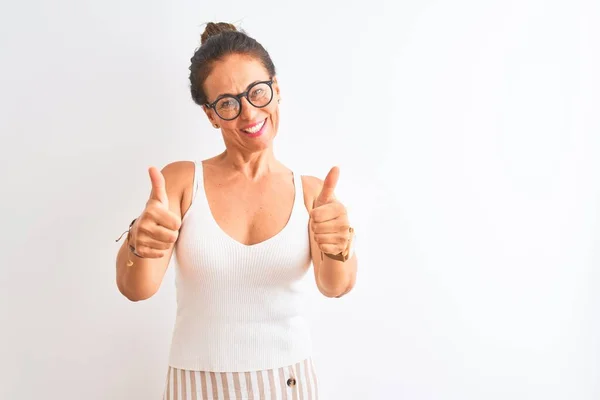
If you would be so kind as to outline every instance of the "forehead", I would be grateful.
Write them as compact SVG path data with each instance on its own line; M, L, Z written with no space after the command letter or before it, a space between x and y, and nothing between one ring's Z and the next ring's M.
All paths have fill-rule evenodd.
M237 94L245 91L250 84L256 81L267 80L270 78L267 71L259 60L251 56L234 54L228 56L222 60L216 61L211 72L204 83L204 88L209 101L224 93Z

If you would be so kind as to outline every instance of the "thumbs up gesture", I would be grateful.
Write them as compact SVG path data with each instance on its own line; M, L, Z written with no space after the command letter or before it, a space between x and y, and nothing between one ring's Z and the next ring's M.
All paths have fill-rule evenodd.
M315 200L313 208L310 214L311 219L310 224L311 230L318 245L320 250L325 253L332 254L338 254L346 249L350 236L348 215L345 206L336 199L334 193L339 177L339 167L333 167L326 176L321 191Z
M131 228L131 235L129 243L135 250L135 254L143 258L160 258L166 255L168 251L178 238L179 230L181 226L181 217L177 215L169 209L169 202L166 190L165 179L161 172L156 167L150 167L149 172L152 188L150 197L143 212Z

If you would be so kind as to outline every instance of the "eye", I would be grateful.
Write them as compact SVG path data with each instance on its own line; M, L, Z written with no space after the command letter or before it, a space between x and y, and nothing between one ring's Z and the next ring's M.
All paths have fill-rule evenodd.
M253 98L257 98L263 95L264 95L265 91L263 88L256 88L252 90L251 97Z
M232 109L236 107L236 102L230 99L222 99L218 104L218 108L221 110L227 110Z

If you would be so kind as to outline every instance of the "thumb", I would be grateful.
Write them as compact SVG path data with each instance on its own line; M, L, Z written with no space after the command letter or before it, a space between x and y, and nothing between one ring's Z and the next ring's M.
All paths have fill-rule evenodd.
M317 199L317 204L325 204L334 200L334 193L339 177L340 172L338 167L333 167L329 172L324 180L322 189Z
M160 171L155 167L149 167L149 173L152 185L152 190L150 198L158 201L168 208L169 203L168 198L166 191L165 181L164 177Z

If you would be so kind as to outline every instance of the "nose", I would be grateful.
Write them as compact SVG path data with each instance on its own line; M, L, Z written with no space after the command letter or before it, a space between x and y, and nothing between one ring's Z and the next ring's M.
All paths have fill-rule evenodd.
M241 108L242 108L240 116L243 120L253 120L258 110L258 109L251 104L247 99L246 97L242 97L241 102Z

